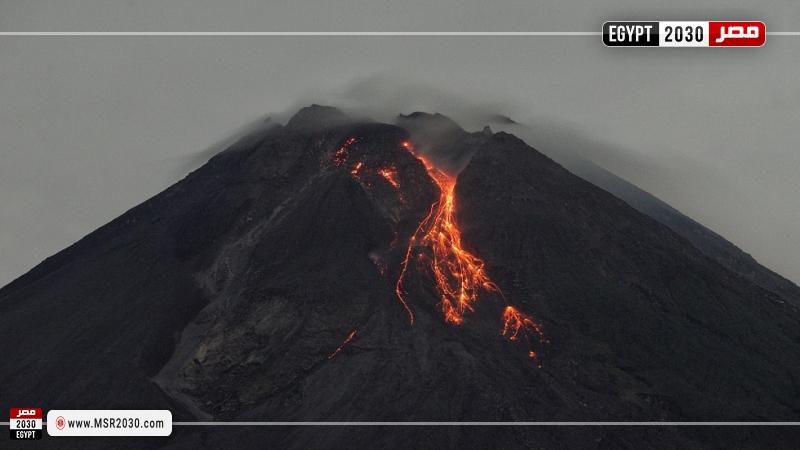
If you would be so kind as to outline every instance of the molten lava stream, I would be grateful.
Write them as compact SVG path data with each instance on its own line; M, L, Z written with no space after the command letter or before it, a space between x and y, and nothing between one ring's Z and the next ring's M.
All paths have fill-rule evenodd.
M433 204L429 213L421 222L412 236L402 266L401 273L396 286L396 294L405 303L402 285L415 246L430 248L430 257L423 252L417 254L430 269L436 283L440 298L440 305L445 321L456 325L463 323L465 313L473 311L473 304L478 300L478 294L481 289L503 294L487 275L482 261L462 247L460 230L454 220L455 204L454 190L456 182L455 178L436 168L424 158L414 154L426 166L429 175L440 189L440 199ZM404 141L403 146L413 153L413 148L410 143Z
M336 357L344 348L355 336L358 330L354 329L348 335L339 347L336 348L328 357L328 359L332 359Z
M502 292L487 274L482 260L465 249L462 244L460 230L454 219L455 209L455 178L436 168L423 157L416 155L410 142L404 142L403 146L418 158L425 166L430 177L440 189L440 199L433 204L429 213L420 223L410 240L396 286L396 293L409 315L412 326L415 319L405 299L402 285L415 248L421 247L430 249L429 252L418 252L416 255L433 276L440 298L440 305L445 321L455 325L463 324L465 313L473 312L481 290L497 293L503 298ZM545 341L541 326L531 317L520 312L509 305L504 311L502 335L512 340L517 340L520 336L537 335L541 343ZM530 349L529 354L530 358L536 358L536 353Z

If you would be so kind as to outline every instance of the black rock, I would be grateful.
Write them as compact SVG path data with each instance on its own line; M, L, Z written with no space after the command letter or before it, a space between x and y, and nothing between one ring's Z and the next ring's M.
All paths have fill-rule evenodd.
M428 119L442 125L450 119L418 113L401 119L409 127L353 121L334 108L315 106L300 111L285 127L277 126L243 139L170 188L120 216L0 290L0 350L8 362L0 369L3 406L35 405L50 409L171 409L177 420L349 421L792 420L800 411L800 314L792 303L713 261L672 230L571 173L510 134L470 133L448 126L446 134L424 135ZM769 433L746 429L716 433L690 428L386 427L300 427L209 429L181 428L158 444L182 447L252 445L299 448L370 447L692 447L710 445L787 444L795 437L792 430ZM395 293L411 236L441 196L440 189L407 147L417 134L431 147L442 146L442 160L457 152L456 217L466 250L480 257L505 298L487 289L459 327L444 322L433 278L412 261L404 282L406 307ZM541 323L549 343L536 343L537 357L532 360L524 343L501 336L506 301Z

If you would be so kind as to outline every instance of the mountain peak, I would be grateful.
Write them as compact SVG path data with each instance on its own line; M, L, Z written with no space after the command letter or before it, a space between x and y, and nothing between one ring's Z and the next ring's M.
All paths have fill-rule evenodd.
M519 123L507 115L499 114L491 114L485 119L491 123L506 125L515 125Z
M335 107L316 104L301 108L287 123L287 129L294 131L306 131L316 129L324 129L343 124L347 121L347 117L342 111Z
M440 147L451 143L467 135L467 132L452 119L439 113L430 113L417 111L407 115L400 114L397 118L397 123L408 130L412 138L422 147Z
M223 152L167 190L131 210L33 270L25 279L0 291L0 330L26 339L0 339L0 353L17 363L0 369L0 379L20 404L43 404L53 408L171 409L176 420L405 420L470 421L679 420L792 418L800 409L796 380L800 371L800 312L776 296L711 260L670 229L568 171L510 133L467 133L447 116L419 112L398 117L399 125L354 120L330 106L311 105L299 111L286 126L260 130L257 139L242 139L235 152ZM414 431L367 428L353 441L344 442L338 430L277 434L269 440L280 448L332 448L344 445L401 448L419 444ZM552 436L520 441L509 435L434 434L430 447L560 446ZM648 441L647 446L696 446L684 429ZM464 170L445 173L439 161L456 161ZM425 138L438 154L418 151ZM240 439L253 432L239 427L230 434ZM597 433L596 427L583 427L574 433Z

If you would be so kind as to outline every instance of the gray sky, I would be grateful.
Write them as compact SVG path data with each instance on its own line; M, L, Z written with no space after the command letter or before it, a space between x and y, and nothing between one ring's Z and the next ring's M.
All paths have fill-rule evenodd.
M0 285L181 178L196 160L197 153L258 116L315 101L346 101L357 91L361 102L382 104L406 113L418 109L436 110L466 119L473 108L486 108L537 123L552 123L556 139L578 133L616 150L587 155L733 241L768 267L800 282L800 180L797 175L800 164L800 37L775 37L761 49L607 49L597 37L0 37ZM597 31L607 19L764 19L769 31L800 31L800 6L794 1L715 1L698 8L697 2L569 1L295 1L272 5L262 1L224 1L0 0L0 31ZM380 79L381 90L365 97L362 87Z

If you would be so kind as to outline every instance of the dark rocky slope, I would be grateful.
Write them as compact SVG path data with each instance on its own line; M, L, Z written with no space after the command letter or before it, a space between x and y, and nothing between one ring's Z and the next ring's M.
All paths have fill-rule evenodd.
M178 419L324 421L427 420L635 420L792 419L800 412L800 314L791 304L704 256L690 242L602 190L578 178L509 134L458 132L448 144L471 156L456 185L457 217L467 248L483 259L508 301L538 318L551 342L540 349L542 368L529 358L525 347L501 337L503 300L486 292L462 326L444 324L433 282L425 272L410 270L405 288L414 326L394 291L409 238L440 193L421 163L403 147L409 131L394 125L351 122L335 109L316 106L302 110L290 122L247 137L163 193L134 208L0 290L0 349L9 362L0 371L4 407L26 404L55 408L170 408ZM176 429L175 437L157 442L176 447L251 445L286 447L417 447L694 446L712 443L719 435L691 429L543 428L281 428L269 429ZM730 443L756 442L752 431L738 430L723 434ZM791 432L766 435L777 445L789 443ZM378 171L389 167L396 172L397 189Z
M625 180L591 162L580 159L570 159L566 166L569 170L593 184L606 190L626 202L639 211L657 220L688 240L704 254L728 269L746 278L756 284L779 295L786 300L800 307L800 288L794 283L760 264L750 255L723 237L672 207L663 201Z

